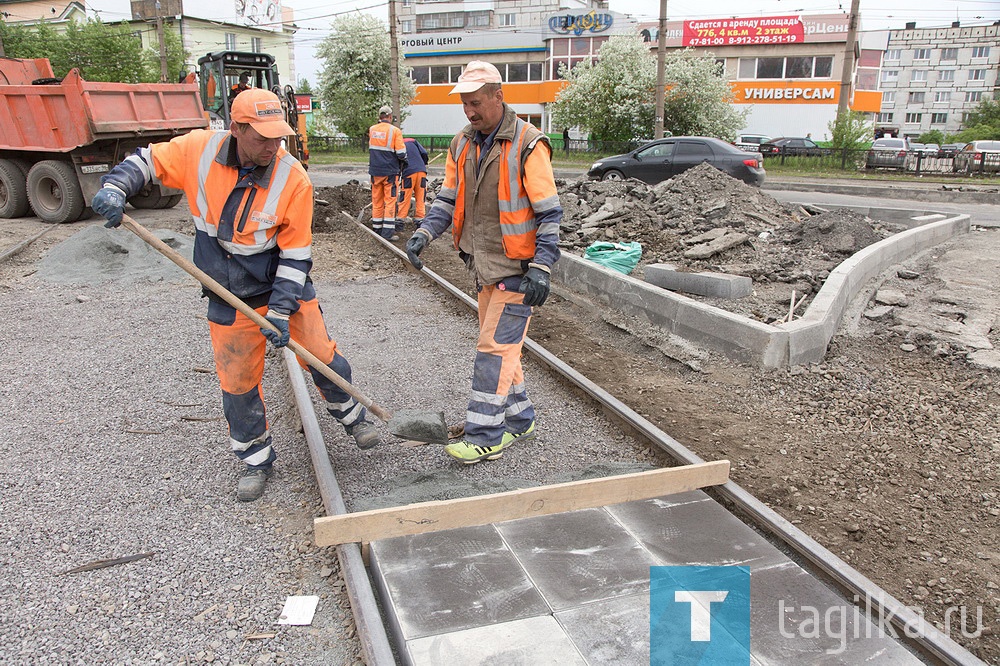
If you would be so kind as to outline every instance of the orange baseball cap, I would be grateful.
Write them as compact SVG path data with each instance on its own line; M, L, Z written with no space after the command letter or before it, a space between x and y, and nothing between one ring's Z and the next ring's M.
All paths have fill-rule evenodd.
M281 103L276 94L264 89L253 88L239 93L233 101L231 109L231 119L236 122L247 123L264 137L273 139L295 134L293 129L285 121Z
M470 61L460 76L457 83L449 94L455 94L470 93L477 90L487 83L502 83L501 75L498 69L490 63L483 61Z

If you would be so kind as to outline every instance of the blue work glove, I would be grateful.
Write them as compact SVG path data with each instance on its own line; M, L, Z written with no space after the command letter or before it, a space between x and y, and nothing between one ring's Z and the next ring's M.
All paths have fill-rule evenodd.
M107 221L104 226L108 228L114 228L120 226L124 212L125 203L127 198L125 192L116 186L111 184L105 184L102 189L98 191L93 198L91 203L91 207L93 211L105 217Z
M415 232L407 242L405 247L408 259L415 268L419 270L423 268L423 262L419 259L419 255L428 243L428 237L425 233Z
M533 267L529 267L522 279L519 291L525 294L523 303L530 306L540 306L544 303L550 292L550 277L547 272L539 268Z
M267 328L261 327L262 334L271 342L274 347L279 348L286 346L290 340L289 323L289 316L270 310L264 318L270 323L276 327L279 331L275 331Z

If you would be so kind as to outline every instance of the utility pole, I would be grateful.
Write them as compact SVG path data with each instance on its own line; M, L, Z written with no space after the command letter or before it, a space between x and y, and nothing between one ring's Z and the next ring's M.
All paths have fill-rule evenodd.
M390 44L390 69L391 103L393 110L393 121L396 126L400 125L401 120L400 97L399 70L399 59L397 33L396 6L396 0L389 0L388 5L389 12Z
M860 0L852 0L849 21L846 47L845 51L837 113L838 118L847 110L852 89L854 56L857 41L858 19Z
M159 0L155 3L156 11L156 29L159 46L159 53L161 76L161 83L168 83L168 74L167 57L165 40L163 19L161 13L161 5Z
M665 75L665 57L667 0L660 0L659 24L657 46L657 66L655 100L655 117L654 138L659 139L664 137Z

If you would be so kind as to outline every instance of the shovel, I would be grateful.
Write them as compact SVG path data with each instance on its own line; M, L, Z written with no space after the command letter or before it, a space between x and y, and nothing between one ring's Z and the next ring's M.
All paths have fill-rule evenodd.
M291 339L286 346L307 363L355 399L386 424L392 434L407 440L425 442L448 443L448 431L442 412L424 412L417 410L407 410L393 415L331 369L311 352ZM274 326L252 308L191 262L182 256L129 216L124 214L121 224L196 279L202 284L261 327L277 331Z

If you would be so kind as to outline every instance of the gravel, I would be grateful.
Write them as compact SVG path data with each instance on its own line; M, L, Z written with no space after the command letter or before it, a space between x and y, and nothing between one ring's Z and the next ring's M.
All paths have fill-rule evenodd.
M187 276L125 241L127 232L88 226L53 250L35 274L7 277L1 307L8 352L0 359L0 401L7 415L0 449L6 462L0 474L0 565L0 662L13 664L94 663L351 664L360 655L333 549L317 549L312 543L311 519L322 511L280 356L269 354L264 388L278 455L277 472L261 501L242 505L233 495L240 468L230 451L199 288ZM359 451L330 416L317 410L333 464L349 508L472 494L559 481L604 462L607 470L635 469L662 462L529 362L525 370L539 409L539 437L489 465L459 466L434 445L409 448L389 443L370 451ZM371 255L372 270L344 276L317 274L317 286L331 332L354 367L357 386L388 408L444 409L449 424L462 419L471 378L476 320L414 277L384 271L385 260ZM286 596L319 594L319 609L310 628L275 625ZM83 573L63 573L90 562L152 552L152 557ZM86 280L81 280L71 258L84 256L95 263Z

